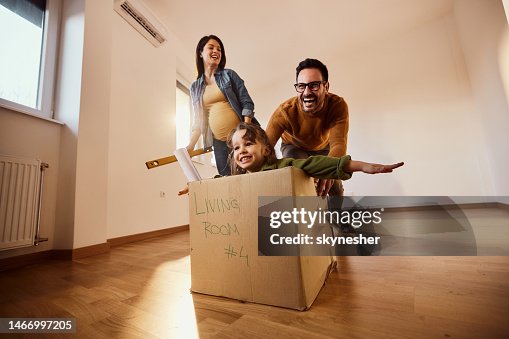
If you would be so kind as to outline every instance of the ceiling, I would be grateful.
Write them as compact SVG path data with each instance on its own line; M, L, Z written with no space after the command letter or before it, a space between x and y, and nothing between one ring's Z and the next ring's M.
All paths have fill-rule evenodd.
M178 37L191 61L190 65L194 65L194 50L199 39L205 35L214 34L220 37L224 43L227 56L227 66L236 70L249 84L249 88L255 90L267 85L277 74L272 74L277 70L293 74L298 62L307 57L317 58L327 63L345 53L350 53L379 39L389 37L413 28L451 12L454 0L290 0L262 0L252 1L230 0L143 0L174 34Z

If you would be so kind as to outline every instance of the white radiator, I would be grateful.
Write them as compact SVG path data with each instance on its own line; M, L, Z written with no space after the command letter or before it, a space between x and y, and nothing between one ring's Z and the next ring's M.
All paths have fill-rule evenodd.
M49 166L36 159L30 159L12 156L0 155L0 250L2 250L37 245L39 241L44 241L48 239L39 239L39 226L43 179L43 170Z

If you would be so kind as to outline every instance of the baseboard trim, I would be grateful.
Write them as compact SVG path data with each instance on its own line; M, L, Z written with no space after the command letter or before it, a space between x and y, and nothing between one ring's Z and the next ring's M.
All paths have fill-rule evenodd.
M55 260L76 260L100 254L109 253L111 247L114 247L129 243L136 242L161 236L168 235L189 230L189 225L184 225L180 226L174 227L164 229L125 236L109 239L104 243L73 249L57 249L38 252L0 259L0 272L24 266L46 262L52 259Z
M159 230L130 235L121 237L113 238L107 240L111 247L115 247L129 243L141 241L148 239L166 235L168 235L189 230L189 225L183 225L181 226L173 227Z
M37 264L42 263L50 259L51 259L51 250L47 250L49 251L44 251L27 254L6 258L0 259L0 271L3 271L33 264Z
M72 252L72 260L75 260L84 258L100 254L109 253L110 249L110 245L107 241L106 243L97 244L80 248L73 249Z
M58 260L72 260L73 250L71 249L55 249L51 251L51 259Z

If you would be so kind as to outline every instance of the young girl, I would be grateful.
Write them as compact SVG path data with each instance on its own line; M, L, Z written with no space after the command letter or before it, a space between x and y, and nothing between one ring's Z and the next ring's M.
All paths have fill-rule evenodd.
M276 159L275 150L271 145L265 132L261 127L253 124L240 122L236 128L229 133L227 140L228 147L234 151L230 151L229 160L232 175L242 174L282 168L292 166L301 169L312 177L322 179L337 179L346 180L351 178L353 172L359 171L370 174L384 173L388 173L399 167L403 166L403 162L390 165L384 165L352 160L350 156L344 156L339 158L326 156L312 156L306 159L296 159L290 158ZM188 187L183 190L179 191L178 195L188 194Z
M230 154L229 159L232 175L276 169L291 166L299 168L306 172L309 176L322 179L337 179L346 180L351 178L353 172L359 171L370 174L385 173L391 172L395 169L402 166L403 162L390 165L375 164L352 160L350 156L344 156L339 158L324 156L312 156L306 159L294 159L290 158L278 159L276 157L274 148L272 147L264 130L260 127L252 124L240 123L236 128L229 133L227 140L227 145L233 150Z

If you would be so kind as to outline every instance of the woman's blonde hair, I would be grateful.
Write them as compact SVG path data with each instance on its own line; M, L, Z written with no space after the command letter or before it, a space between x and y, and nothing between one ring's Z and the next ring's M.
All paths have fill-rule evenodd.
M265 164L272 164L277 160L274 147L271 144L265 131L259 126L251 123L246 123L242 122L237 125L237 127L231 130L227 138L227 145L230 149L230 151L228 159L231 170L231 175L235 175L242 174L246 173L247 171L236 164L234 158L234 154L232 142L233 135L238 131L244 130L246 131L243 137L244 140L250 141L254 143L262 143L269 151L269 152L265 159Z

